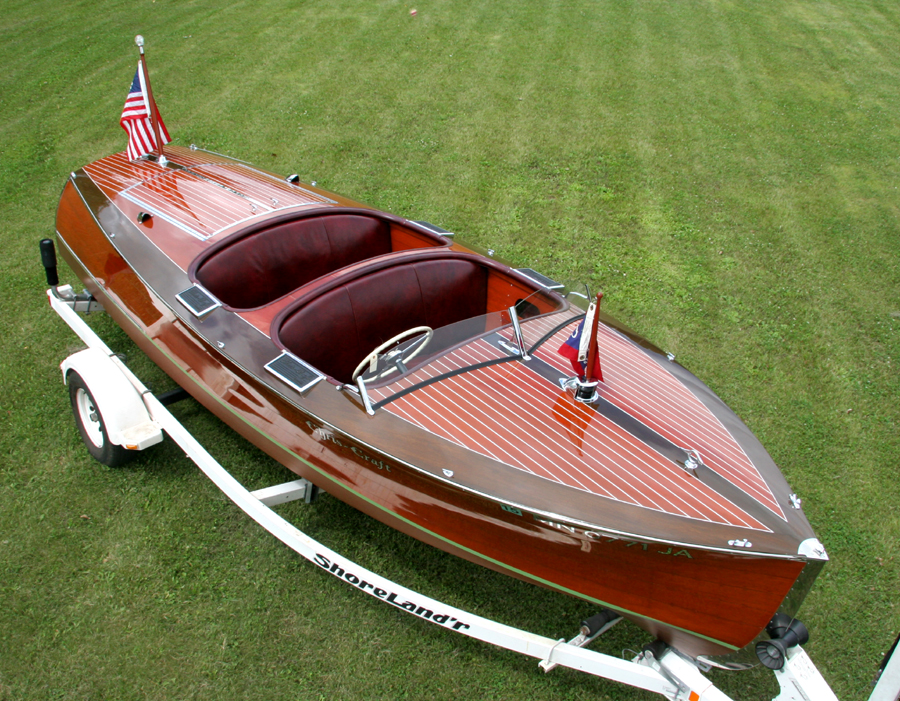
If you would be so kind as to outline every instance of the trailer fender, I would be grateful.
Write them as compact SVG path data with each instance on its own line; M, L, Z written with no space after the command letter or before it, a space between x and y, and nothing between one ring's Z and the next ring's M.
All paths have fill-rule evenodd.
M110 442L131 450L142 450L163 441L163 433L159 424L152 419L139 391L135 388L113 359L97 349L88 348L69 356L60 365L66 385L72 372L76 372L87 386L101 415Z

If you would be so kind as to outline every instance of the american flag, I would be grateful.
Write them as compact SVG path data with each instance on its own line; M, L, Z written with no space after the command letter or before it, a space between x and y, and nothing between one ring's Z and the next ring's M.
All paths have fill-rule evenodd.
M127 159L135 160L148 153L152 152L157 147L149 109L146 89L140 63L139 62L119 123L128 134ZM161 137L164 144L172 141L158 112L157 116Z

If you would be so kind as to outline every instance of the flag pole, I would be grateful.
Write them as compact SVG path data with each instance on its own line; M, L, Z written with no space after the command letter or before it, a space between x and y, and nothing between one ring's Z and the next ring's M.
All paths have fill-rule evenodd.
M158 152L158 164L164 167L168 162L164 154L163 147L163 143L160 132L158 111L153 96L148 71L146 65L144 51L144 40L141 34L135 37L135 42L139 49L140 55L140 63L147 92L148 108L150 115L156 141Z
M595 311L592 321L592 326L590 332L586 376L586 382L602 381L602 370L597 369L597 377L594 376L594 369L597 358L598 348L597 334L599 318L599 311L601 302L604 294L600 291L597 295Z
M599 397L597 387L603 379L598 359L598 347L597 334L599 322L599 309L603 294L598 292L596 300L589 307L587 314L580 327L581 331L580 340L584 342L585 334L589 334L586 358L580 349L578 354L579 362L586 362L584 374L578 374L566 383L566 387L574 390L574 399L579 402L590 404L594 403ZM589 320L590 328L586 328Z

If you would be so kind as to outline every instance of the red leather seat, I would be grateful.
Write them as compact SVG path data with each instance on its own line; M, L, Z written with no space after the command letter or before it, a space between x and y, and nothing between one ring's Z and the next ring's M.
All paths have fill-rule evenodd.
M298 219L241 235L223 242L224 246L211 251L196 267L194 275L199 282L227 306L238 309L250 309L262 306L325 274L356 262L391 252L390 224L378 218L353 214L341 214Z
M289 310L273 326L273 337L279 344L326 374L341 382L350 382L352 372L365 356L380 344L403 331L418 326L441 327L486 313L488 268L466 257L462 258L449 255L424 260L408 261L377 269L333 287Z

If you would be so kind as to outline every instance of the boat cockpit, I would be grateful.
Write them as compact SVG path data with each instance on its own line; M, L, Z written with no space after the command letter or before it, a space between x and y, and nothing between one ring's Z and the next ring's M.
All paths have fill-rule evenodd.
M568 301L543 285L495 261L470 252L450 250L451 240L399 218L372 210L341 209L270 221L230 235L197 257L190 266L189 275L231 311L241 313L268 308L274 313L268 333L275 345L338 384L353 384L361 375L366 383L377 383L393 372L392 382L410 370L412 358L417 357L416 367L486 333L515 325L522 320L567 309ZM526 354L522 341L518 352Z
M528 281L505 266L470 253L438 250L420 253L414 257L385 258L337 275L327 283L315 286L283 310L273 321L271 337L278 345L339 382L350 383L366 371L366 361L407 338L418 356L430 343L427 358L496 328L510 325L509 308L518 305L518 314L524 318L559 311L567 306L563 298ZM406 363L412 359L412 351L403 355ZM442 330L436 341L431 341L437 330ZM418 335L426 335L420 342L413 339ZM373 361L369 375L377 369Z
M267 222L229 236L207 250L192 263L188 274L228 308L238 311L263 307L318 278L356 263L395 252L423 248L447 248L452 242L438 234L408 226L399 218L374 211L359 209L348 209L297 217Z

